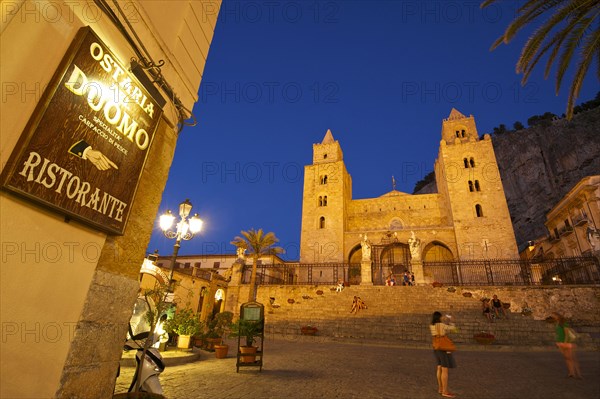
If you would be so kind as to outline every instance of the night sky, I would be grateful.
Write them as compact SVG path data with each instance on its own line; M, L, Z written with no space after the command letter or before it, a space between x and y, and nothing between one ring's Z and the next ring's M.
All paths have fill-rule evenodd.
M561 116L565 111L570 73L556 97L553 76L544 81L543 62L524 87L514 68L529 31L521 32L514 41L491 52L490 46L514 17L518 1L504 1L483 11L479 9L479 1L412 1L223 1L194 112L199 124L182 130L159 212L177 211L179 203L188 197L204 222L204 230L193 239L182 244L180 254L236 253L230 242L242 230L263 228L276 234L287 253L282 257L298 260L304 167L312 162L312 143L320 143L329 128L342 147L347 168L353 180L353 199L377 197L392 190L392 175L399 191L411 193L416 182L432 171L441 138L441 124L453 108L475 117L479 134L489 133L501 123L510 128L516 120L527 126L527 118L549 111ZM164 237L157 222L147 251L159 250L160 255L170 255L175 241ZM598 90L598 83L589 72L577 104L592 99Z

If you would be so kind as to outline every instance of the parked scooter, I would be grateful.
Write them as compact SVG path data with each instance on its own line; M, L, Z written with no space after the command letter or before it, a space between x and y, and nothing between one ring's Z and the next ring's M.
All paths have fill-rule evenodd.
M136 369L130 386L128 391L133 392L139 380L140 391L160 394L164 394L159 380L159 374L163 372L165 368L162 356L158 350L152 346L155 340L156 334L149 338L151 332L147 331L133 336L125 343L124 350L136 350ZM152 341L144 356L144 344L147 339L152 339Z

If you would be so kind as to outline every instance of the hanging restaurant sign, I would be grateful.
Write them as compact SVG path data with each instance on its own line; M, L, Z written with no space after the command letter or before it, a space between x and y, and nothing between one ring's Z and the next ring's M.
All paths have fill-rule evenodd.
M110 233L123 234L138 184L162 111L148 92L88 26L79 31L27 125L2 175L2 186L7 189Z

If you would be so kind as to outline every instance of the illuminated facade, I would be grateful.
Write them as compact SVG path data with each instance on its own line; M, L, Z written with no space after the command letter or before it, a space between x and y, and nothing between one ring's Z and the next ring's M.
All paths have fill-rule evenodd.
M422 261L439 261L459 259L518 258L518 249L490 136L479 138L473 116L466 117L453 108L448 118L443 120L439 153L434 167L437 193L413 195L394 190L376 198L352 199L352 180L346 168L340 144L329 130L320 144L313 144L313 164L305 166L300 257L300 263L325 263L330 262L359 264L365 260L361 243L366 238L374 251L365 258L377 265L383 265L397 272L410 268L411 259ZM410 247L411 237L417 245Z

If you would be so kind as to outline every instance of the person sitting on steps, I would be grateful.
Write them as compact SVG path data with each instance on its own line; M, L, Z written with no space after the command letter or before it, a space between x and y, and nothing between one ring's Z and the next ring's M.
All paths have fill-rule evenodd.
M367 305L365 303L360 297L356 296L354 296L352 307L350 313L356 313L361 309L367 309Z
M503 305L502 301L499 299L497 295L493 295L491 302L492 307L495 315L498 319L500 315L500 311L503 314L504 318L507 318L506 312Z
M490 305L490 300L486 298L485 297L482 301L483 314L485 315L489 322L494 322Z

